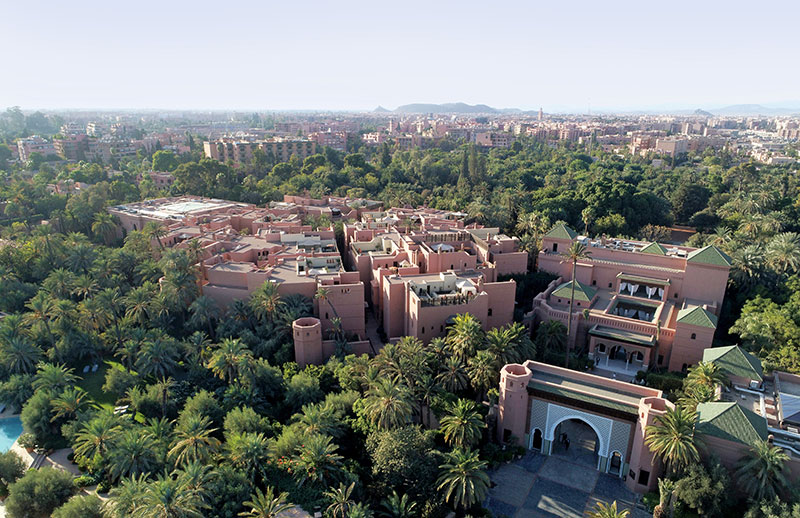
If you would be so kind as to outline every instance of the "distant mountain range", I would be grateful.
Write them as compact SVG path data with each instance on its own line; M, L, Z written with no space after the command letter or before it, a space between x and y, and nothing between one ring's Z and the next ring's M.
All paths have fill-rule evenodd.
M795 106L767 106L759 104L740 104L708 109L667 109L661 110L655 109L633 110L610 110L598 109L595 113L611 114L616 113L625 113L695 115L707 117L716 116L755 116L759 115L772 116L800 114L800 102ZM534 115L539 112L534 110L526 111L514 108L499 109L483 104L472 105L461 102L440 104L426 103L415 103L403 105L391 111L379 105L373 112L378 113L391 113L414 114L419 113L448 114L515 114Z
M397 113L427 113L444 114L449 113L472 114L493 114L516 113L527 113L517 109L497 109L484 104L470 105L462 102L454 103L435 104L429 103L416 103L399 106L392 112ZM384 113L390 111L380 106L373 111Z
M769 115L773 116L780 115L788 115L800 113L800 107L768 107L757 104L738 104L710 110L714 115L747 116L760 115Z

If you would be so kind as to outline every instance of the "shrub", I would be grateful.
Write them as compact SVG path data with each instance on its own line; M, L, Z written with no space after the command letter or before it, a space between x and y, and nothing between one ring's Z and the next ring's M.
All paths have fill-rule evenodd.
M17 441L22 448L29 449L36 447L36 439L33 434L26 432L19 436Z
M0 480L4 485L9 485L15 482L25 474L26 465L19 455L12 451L9 451L4 453L0 454Z
M73 481L73 483L76 487L81 488L93 485L95 481L94 477L87 475L82 475L77 477Z
M21 478L9 487L9 496L6 502L6 511L9 518L43 518L50 517L54 510L66 502L74 491L73 478L70 474L61 470L52 468L43 468L36 470L30 470Z
M97 490L98 493L107 493L111 488L111 486L109 482L105 480L103 480L98 483Z
M62 506L56 509L52 514L52 518L103 518L102 507L102 501L95 495L75 495Z

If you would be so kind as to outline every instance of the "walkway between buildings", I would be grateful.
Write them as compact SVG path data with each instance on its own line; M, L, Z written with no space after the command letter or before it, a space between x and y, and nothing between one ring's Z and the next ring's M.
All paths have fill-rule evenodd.
M577 464L563 456L544 456L535 452L529 452L519 461L504 465L489 473L494 485L484 505L498 518L583 518L586 511L591 510L598 501L608 502L617 501L618 507L631 510L630 518L650 518L651 516L639 502L641 497L629 491L620 478L599 472L582 464Z

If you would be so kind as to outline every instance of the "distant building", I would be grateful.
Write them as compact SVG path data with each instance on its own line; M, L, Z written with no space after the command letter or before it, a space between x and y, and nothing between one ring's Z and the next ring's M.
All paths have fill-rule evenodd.
M317 132L309 134L309 138L315 141L319 147L328 147L341 152L346 152L347 148L347 132L337 132L327 131L325 132Z
M204 152L206 157L214 159L224 163L230 161L237 165L251 162L253 158L253 152L257 149L261 150L269 157L278 162L287 162L294 154L298 159L303 160L317 152L317 144L316 140L293 138L281 138L277 137L268 140L254 141L243 141L226 138L218 140L204 142Z
M475 134L475 144L486 147L497 148L509 148L515 140L514 136L508 133L490 132L480 132Z
M51 155L57 155L57 151L53 143L37 135L33 135L33 136L17 140L17 146L19 154L19 159L24 162L29 161L32 153L38 153L45 157Z

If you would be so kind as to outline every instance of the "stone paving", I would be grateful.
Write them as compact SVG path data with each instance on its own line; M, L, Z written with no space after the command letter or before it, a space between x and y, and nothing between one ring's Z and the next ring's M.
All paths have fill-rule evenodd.
M545 456L535 452L529 452L521 460L504 465L489 474L494 484L484 505L498 518L581 518L599 501L610 502L616 500L619 508L631 510L630 518L649 518L651 514L636 506L639 496L628 490L620 478L599 472L583 464L576 463L571 459L557 455Z

